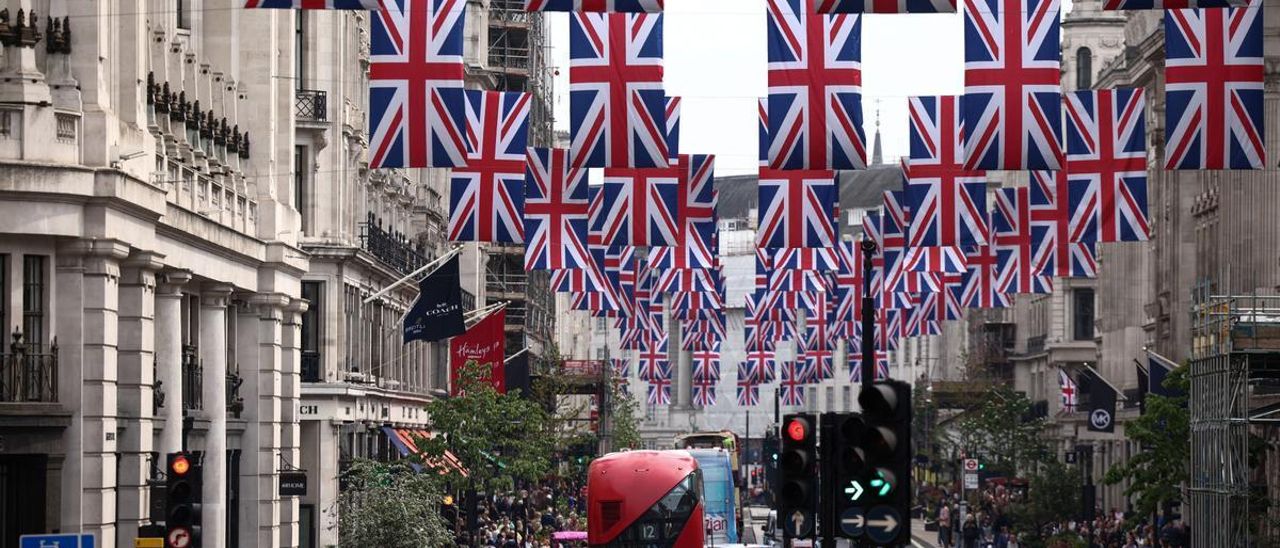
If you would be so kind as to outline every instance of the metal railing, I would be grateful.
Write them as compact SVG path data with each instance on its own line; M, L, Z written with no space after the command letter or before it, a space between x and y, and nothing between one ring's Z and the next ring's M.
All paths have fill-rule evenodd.
M1027 346L1026 351L1028 354L1032 354L1042 352L1045 348L1047 335L1037 335L1027 339Z
M203 410L203 402L202 398L203 388L202 366L198 356L198 349L193 345L184 345L182 349L182 402L184 410Z
M298 121L321 122L327 121L327 92L320 90L297 89L295 92L295 117Z
M320 382L323 380L321 374L321 361L319 352L311 351L301 351L301 382Z
M38 353L39 348L22 342L23 333L16 331L12 334L13 339L8 352L0 355L0 402L9 403L37 402L48 403L57 403L57 371L58 367L56 338L52 343L47 353Z
M404 274L410 273L427 263L428 259L422 252L411 243L408 237L400 233L383 229L381 219L369 213L366 222L361 223L361 233L360 237L362 248L392 268Z

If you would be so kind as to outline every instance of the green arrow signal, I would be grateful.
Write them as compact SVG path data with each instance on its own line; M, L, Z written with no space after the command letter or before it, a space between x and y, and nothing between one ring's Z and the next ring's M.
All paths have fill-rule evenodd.
M892 487L884 478L882 473L877 472L877 477L869 481L869 485L874 489L878 489L878 496L885 496L891 491Z
M865 490L857 480L850 480L850 486L845 488L844 492L849 495L851 501L856 501L861 497Z

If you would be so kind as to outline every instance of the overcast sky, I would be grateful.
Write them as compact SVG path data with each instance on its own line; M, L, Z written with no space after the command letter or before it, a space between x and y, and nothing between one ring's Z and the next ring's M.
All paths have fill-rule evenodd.
M765 0L668 0L665 21L665 86L669 95L683 97L681 152L717 154L717 175L754 173L757 165L757 99L767 94ZM879 105L885 160L889 163L908 153L907 96L963 93L962 15L956 14L865 15L862 42L865 129L870 142ZM553 57L560 71L555 85L557 129L568 130L568 14L550 14Z

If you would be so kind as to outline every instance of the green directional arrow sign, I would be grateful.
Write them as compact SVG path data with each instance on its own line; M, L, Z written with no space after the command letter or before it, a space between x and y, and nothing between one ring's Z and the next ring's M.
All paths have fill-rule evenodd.
M850 500L855 502L859 500L864 492L863 486L856 480L850 480L850 486L845 488L844 491L849 496Z
M882 474L877 473L877 477L869 481L870 488L876 489L879 496L885 496L893 489L889 482L885 480Z

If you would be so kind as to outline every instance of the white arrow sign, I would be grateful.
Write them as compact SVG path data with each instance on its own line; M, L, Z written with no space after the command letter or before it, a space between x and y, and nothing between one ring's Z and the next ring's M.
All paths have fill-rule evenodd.
M852 480L849 487L844 488L844 492L849 495L851 501L856 501L860 498L864 491L864 489L857 480Z
M853 516L845 518L842 521L843 524L850 525L857 529L862 529L865 525L865 516L858 514Z
M898 523L892 514L887 514L883 520L867 520L867 526L874 528L880 528L888 532L897 528Z
M802 528L806 522L804 514L799 511L795 511L791 517L792 524L797 534L804 532Z

